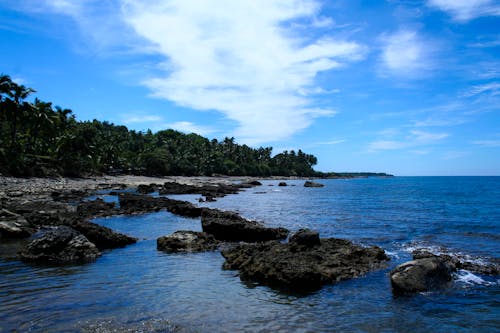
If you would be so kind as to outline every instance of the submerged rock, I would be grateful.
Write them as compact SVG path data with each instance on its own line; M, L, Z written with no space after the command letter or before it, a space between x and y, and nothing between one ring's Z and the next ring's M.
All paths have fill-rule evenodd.
M297 236L292 236L293 242L285 244L277 242L269 242L265 243L240 245L228 250L223 251L222 254L226 260L223 266L224 269L239 270L240 278L244 280L251 280L279 288L288 288L298 290L312 290L319 289L322 285L334 283L359 276L380 267L389 259L383 250L377 247L365 248L346 240L333 238L321 239L318 244L315 240L315 232L302 232Z
M202 227L203 231L212 235L218 240L225 241L263 242L264 241L284 239L288 234L288 230L283 228L268 228L257 222L245 219L235 212L222 211L215 209L209 209L205 208L202 210L201 219Z
M161 237L157 239L157 249L163 251L170 253L183 252L193 252L212 251L217 249L220 244L213 236L204 232L186 231L177 231L170 235Z
M53 228L42 230L39 235L21 250L20 255L21 259L25 261L40 263L62 264L86 262L94 260L100 255L99 249L83 235L70 227L64 226L58 226Z
M435 256L431 257L416 259L402 264L396 267L390 274L391 283L394 294L405 294L419 292L429 291L443 288L449 285L452 280L452 274L457 268L450 262L445 259Z
M304 187L310 187L317 188L324 187L324 184L319 183L311 181L307 181L304 183Z

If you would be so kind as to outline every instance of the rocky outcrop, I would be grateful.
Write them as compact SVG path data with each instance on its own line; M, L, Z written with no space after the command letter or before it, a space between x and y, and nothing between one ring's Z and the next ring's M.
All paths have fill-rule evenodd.
M436 257L447 262L449 266L453 266L457 270L463 269L475 273L486 275L500 275L500 263L498 259L493 261L477 260L472 259L454 255L449 254L445 254L437 255L427 251L428 250L415 250L412 254L414 259L431 258Z
M155 192L157 190L158 186L158 185L153 183L151 184L142 184L138 185L137 190L137 192L143 194L147 194Z
M307 247L311 247L322 244L319 237L319 233L316 231L311 230L307 229L299 229L296 233L291 236L289 242L293 244L306 246Z
M289 185L285 182L279 182L278 186L283 187L285 187Z
M119 233L118 233L109 228L102 226L98 224L82 220L75 219L67 222L67 225L71 227L82 234L93 243L101 250L106 249L110 249L123 247L130 244L136 243L138 239Z
M288 230L283 228L268 228L257 222L245 219L235 212L222 211L215 209L204 208L202 211L201 218L202 227L203 231L212 235L218 240L225 241L263 242L264 241L284 239L288 234Z
M115 204L112 202L109 203L99 198L91 201L85 201L81 203L77 206L77 214L82 217L87 217L108 216L115 215L119 212L115 208Z
M332 238L322 239L317 243L314 232L301 231L299 235L291 237L291 241L285 244L277 242L239 245L231 249L223 251L222 254L226 260L223 266L224 269L230 269L239 270L240 278L244 280L251 280L281 289L286 288L296 290L312 290L319 289L322 285L334 283L359 276L382 266L389 259L383 250L377 247L365 248L346 240Z
M396 267L390 274L390 278L393 291L396 294L404 294L428 291L439 289L441 289L449 285L452 280L452 273L456 270L455 266L445 259L435 256L417 259L402 264Z
M319 183L311 181L307 181L304 183L304 187L308 187L317 188L324 187L324 184Z
M191 203L162 197L157 198L143 195L139 195L128 193L122 193L119 195L120 209L121 214L132 214L153 212L163 210L167 210L174 214L187 217L197 217L201 216L201 208L197 207Z
M187 252L199 252L216 250L220 244L213 236L204 232L186 231L177 231L170 235L161 237L157 239L157 249L168 253Z
M79 263L95 260L100 254L96 246L92 243L83 235L70 227L64 226L59 226L53 228L42 230L35 237L20 253L21 260L39 263L60 264Z

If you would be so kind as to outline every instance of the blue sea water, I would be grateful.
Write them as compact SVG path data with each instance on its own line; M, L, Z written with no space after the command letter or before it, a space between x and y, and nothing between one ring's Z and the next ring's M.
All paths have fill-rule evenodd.
M122 331L163 332L173 330L171 323L189 332L500 332L500 277L483 276L465 271L457 272L453 287L441 291L422 293L409 297L392 296L388 274L395 266L410 259L412 249L425 248L437 253L453 254L464 260L483 262L498 260L500 245L500 177L395 177L319 181L326 185L322 188L303 188L303 181L287 181L290 186L278 188L277 181L264 181L261 186L202 205L240 212L245 217L263 221L270 226L283 226L293 231L305 227L318 230L322 237L341 237L366 245L379 245L392 257L388 266L359 278L327 286L314 293L298 295L276 291L267 287L240 281L237 272L221 270L223 259L219 252L192 254L165 254L156 250L156 238L180 230L201 230L200 219L184 219L165 212L134 216L123 216L95 219L98 223L139 238L139 243L123 248L105 252L96 262L78 266L52 267L29 266L15 259L15 243L0 243L0 332L21 331ZM173 196L196 202L199 195Z

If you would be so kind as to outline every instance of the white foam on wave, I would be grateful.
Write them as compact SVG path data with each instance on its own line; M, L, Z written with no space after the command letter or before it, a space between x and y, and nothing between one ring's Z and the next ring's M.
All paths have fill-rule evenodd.
M493 282L487 281L469 271L465 270L458 270L454 275L456 281L459 282L469 285L486 285L486 286L496 284Z

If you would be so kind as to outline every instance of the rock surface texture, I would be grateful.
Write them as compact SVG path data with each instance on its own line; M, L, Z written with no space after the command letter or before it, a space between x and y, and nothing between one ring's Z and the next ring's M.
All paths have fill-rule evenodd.
M264 241L284 239L288 234L288 230L283 228L268 228L257 222L245 219L235 212L222 211L215 209L205 209L202 210L201 219L203 231L212 235L218 240L225 241L263 242Z
M317 188L324 187L324 184L319 183L311 181L307 181L304 183L304 187L310 187Z
M441 289L449 285L452 280L452 273L456 270L455 266L445 259L436 256L432 257L417 259L404 263L396 267L390 274L391 283L394 294L406 294Z
M269 242L265 243L240 245L222 252L222 254L226 260L223 266L224 269L239 270L241 279L259 282L273 287L297 290L318 290L322 285L334 283L359 276L382 266L389 259L383 250L377 247L362 247L346 240L332 238L320 239L318 243L314 232L301 230L298 235L292 235L290 243Z
M217 249L220 244L213 236L203 232L187 231L177 231L170 235L161 237L157 239L157 249L168 253L187 252L194 252L213 251Z
M100 255L99 249L83 235L71 228L66 226L60 226L43 230L19 253L22 260L30 262L57 264L63 264L87 262L94 260Z

